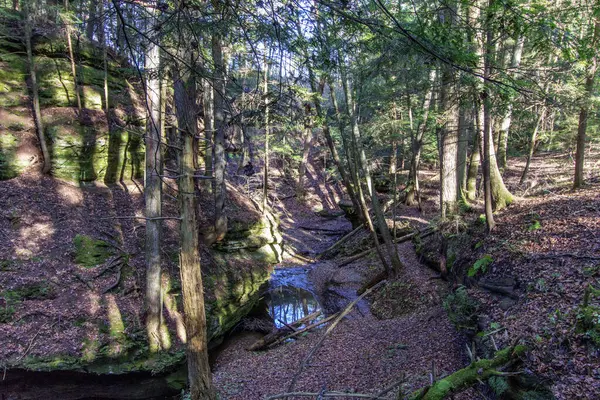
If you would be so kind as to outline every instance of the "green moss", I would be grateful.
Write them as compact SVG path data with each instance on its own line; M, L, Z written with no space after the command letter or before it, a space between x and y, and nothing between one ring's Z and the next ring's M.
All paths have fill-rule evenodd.
M46 283L30 283L22 285L10 290L6 290L0 293L0 298L3 298L6 302L4 306L0 308L0 323L7 323L11 321L16 309L21 302L29 300L45 300L55 298L55 289Z
M4 307L0 307L0 324L6 323L11 321L13 316L15 312L15 306L8 302L7 303Z
M0 107L8 107L22 105L26 105L25 97L27 94L27 88L25 84L25 80L27 73L27 66L25 62L25 58L10 52L0 51Z
M98 265L104 262L114 253L107 243L101 240L94 239L88 236L77 234L73 240L73 242L75 249L75 259L76 263L85 267L90 268Z
M26 357L18 363L18 367L21 368L34 371L44 371L67 370L76 370L81 369L82 365L80 360L76 357L65 355L57 355L55 356L50 356L40 357L28 356Z
M43 300L50 299L55 297L55 292L53 288L49 284L45 283L32 283L28 284L25 284L16 288L12 290L3 292L1 296L9 300L23 301L28 300Z
M17 161L16 153L19 143L16 137L10 132L3 131L0 137L0 180L5 180L14 178L21 172L24 167L22 164Z
M118 181L122 171L124 179L139 178L143 175L142 165L144 158L143 148L137 135L121 131L112 132L113 138L109 137L107 133L98 131L92 127L83 126L76 124L69 126L72 122L57 118L46 120L46 130L48 146L52 156L52 173L55 177L74 182L88 182L104 179L105 183L110 184ZM118 136L116 145L114 136Z
M519 357L525 353L527 347L520 345L514 347L510 347L497 351L493 358L480 360L472 363L468 366L442 379L437 381L431 386L413 393L409 398L413 400L421 399L428 400L441 400L453 393L496 375L496 369L505 365L515 358Z

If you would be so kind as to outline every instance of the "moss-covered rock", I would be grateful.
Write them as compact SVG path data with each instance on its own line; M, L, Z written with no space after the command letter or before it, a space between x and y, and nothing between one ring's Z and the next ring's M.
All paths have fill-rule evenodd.
M119 124L112 122L113 129L109 131L103 111L104 75L101 49L90 43L82 43L76 51L81 62L77 67L78 79L84 115L75 115L72 108L77 105L75 87L65 39L61 36L54 38L50 32L48 37L36 38L34 45L34 58L38 76L40 101L48 146L51 151L53 176L73 182L88 182L103 179L108 184L117 182L122 174L123 179L138 178L142 177L143 148L139 134L128 134L116 125L138 125L143 119L130 112L139 102L135 94L135 89L126 79L135 76L129 68L123 68L113 60L109 60L108 86L109 90L109 106L118 107L126 120ZM16 108L29 109L29 95L26 82L29 73L22 43L0 40L0 113L3 117L0 121L0 180L17 177L29 164L32 157L16 156L26 154L20 149L26 142L24 135L14 133L15 129L3 124L5 112L9 114ZM22 126L33 133L33 118L28 110L23 117L27 122ZM18 22L20 14L8 16ZM93 110L99 115L88 118Z
M83 126L75 121L70 124L63 119L58 119L47 121L47 139L52 159L52 172L53 176L73 182L91 182L97 180L103 180L108 184L117 182L122 174L124 179L139 178L143 176L142 164L144 159L143 150L139 136L119 130L111 133L99 132L92 126Z

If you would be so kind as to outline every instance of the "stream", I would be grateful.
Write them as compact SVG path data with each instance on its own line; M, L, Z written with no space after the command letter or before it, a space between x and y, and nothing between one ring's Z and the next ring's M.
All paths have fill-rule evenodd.
M261 302L266 308L269 315L273 320L275 327L280 328L287 324L294 322L317 311L321 311L321 306L316 297L312 283L309 281L308 276L311 266L306 266L302 267L282 268L276 268L273 273L270 280L268 289L264 296L264 302Z
M180 399L180 393L168 385L172 379L185 379L185 367L181 369L170 376L135 372L117 375L101 375L72 371L37 372L21 370L12 370L6 373L5 379L0 380L0 400L50 399L71 400L97 399L114 400L143 400ZM267 285L262 290L262 298L253 314L268 316L275 327L279 328L321 309L312 285L308 277L308 273L313 265L275 269ZM236 340L237 336L249 332L238 332L230 335L223 344L212 350L211 359L217 354L221 348Z

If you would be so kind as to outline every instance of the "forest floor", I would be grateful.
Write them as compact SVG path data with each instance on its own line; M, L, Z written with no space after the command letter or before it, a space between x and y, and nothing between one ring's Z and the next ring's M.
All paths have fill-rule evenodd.
M487 253L492 260L485 274L472 280L444 283L416 254L410 241L397 246L405 268L397 279L371 295L334 329L298 380L294 389L318 392L324 389L376 393L397 381L405 393L429 384L432 369L439 378L468 365L468 337L453 327L441 303L454 285L467 284L469 294L480 302L479 318L487 330L495 326L495 344L501 349L516 338L524 338L530 350L524 361L524 370L534 373L551 386L556 399L600 399L600 357L593 340L598 331L580 329L584 291L589 285L600 286L600 159L596 153L588 161L588 186L578 192L570 192L572 163L567 154L538 154L533 161L530 178L525 185L518 185L523 159L511 159L505 175L509 189L518 196L512 206L496 214L497 228L492 236L475 230L461 258L467 267ZM80 357L87 345L99 337L111 342L110 314L117 309L126 323L125 335L143 335L142 312L143 276L136 272L123 277L119 292L103 294L116 282L114 270L100 276L73 263L73 238L76 233L97 236L103 230L106 237L123 235L122 249L131 255L128 263L134 271L143 271L143 222L121 219L118 232L109 220L117 208L122 215L141 215L143 196L133 184L128 190L111 190L101 185L82 189L29 171L18 178L0 183L0 254L0 285L3 291L20 291L30 297L13 308L5 301L0 308L16 323L0 323L0 360L19 359L56 353ZM317 330L296 341L259 353L245 350L258 337L256 333L235 334L218 352L213 361L215 383L225 400L258 399L286 391L305 357L318 341L325 330ZM321 172L323 166L309 165L308 197L303 204L293 196L292 180L282 174L273 176L272 205L279 214L287 249L286 264L305 264L351 229L344 217L327 218L317 211L335 212L342 190ZM356 289L382 269L377 257L372 255L338 269L339 258L319 262L309 276L321 292L333 287L335 301L326 307L339 308L353 300ZM401 206L397 209L398 219L419 228L436 221L438 210L437 178L434 170L422 170L423 210ZM514 282L507 297L482 289L482 279L509 279ZM475 226L482 210L478 203L464 217ZM481 386L460 395L465 399L483 398ZM176 232L175 221L167 221L168 232ZM591 296L590 306L599 307L598 297ZM169 254L175 239L167 234ZM167 206L164 213L175 216L176 210ZM356 241L347 246L364 246L366 242ZM339 237L327 233L339 229ZM118 346L106 347L118 352Z
M503 347L516 338L524 338L530 350L524 364L525 370L536 375L549 385L557 399L600 399L600 296L590 295L589 307L583 307L585 288L600 286L600 153L586 154L586 187L572 192L573 160L570 154L540 153L533 160L529 178L525 184L518 184L525 163L524 158L508 160L510 167L505 173L506 184L516 196L515 203L496 215L497 226L492 235L473 234L472 246L462 258L477 261L487 254L492 262L485 273L467 291L481 302L480 321L487 320L499 331L495 336L499 347ZM510 282L508 296L487 290L483 286L490 282Z
M529 179L522 185L518 183L525 159L511 159L505 175L507 186L516 196L514 205L496 214L497 227L490 237L477 227L459 259L462 263L473 262L488 253L492 261L484 275L459 281L454 277L450 285L435 278L440 276L424 265L410 242L398 245L398 251L405 268L401 276L382 290L368 296L367 307L358 307L336 327L300 375L294 390L312 392L332 390L375 394L397 381L404 394L429 384L432 367L440 377L467 366L470 335L456 332L441 304L451 288L465 284L469 295L478 301L477 323L494 347L503 348L521 337L530 350L525 358L521 372L524 377L536 376L530 390L538 390L540 384L549 386L556 399L600 399L600 356L597 345L593 344L594 331L583 332L577 328L585 289L589 285L598 286L600 274L600 198L599 159L597 153L587 160L588 186L577 192L571 192L572 164L568 154L538 154L533 160ZM254 399L288 391L290 382L299 372L302 361L320 339L324 331L316 331L299 340L262 352L251 352L245 349L261 335L253 333L238 335L224 345L214 362L214 380L224 398L233 400ZM340 268L336 266L338 259L317 263L310 274L317 286L327 284L340 296L339 304L351 302L353 292L381 269L381 264L373 255ZM282 218L283 233L294 242L309 243L307 254L313 254L324 248L322 241L334 242L335 238L320 236L318 232L307 232L297 226L317 226L324 229L349 229L344 220L326 221L310 209L320 202L318 196L304 207L293 200L286 202L286 210L293 218ZM409 221L416 228L437 220L438 208L437 177L434 170L424 170L421 174L423 185L422 211L402 206L398 210L399 219ZM487 387L479 386L461 394L459 398L483 400L496 397ZM507 280L513 283L507 296L484 289L483 283ZM466 223L476 225L483 208L478 202L465 215ZM530 393L531 398L551 398L549 394ZM598 306L598 299L592 295L591 305ZM294 208L307 211L293 213Z
M465 340L456 330L449 320L441 304L448 290L446 284L435 278L438 274L427 268L419 260L410 241L397 245L399 256L405 267L398 279L381 291L367 296L366 304L359 304L332 332L298 378L293 391L318 392L325 390L376 394L394 383L397 387L386 396L395 396L399 387L406 393L429 384L433 365L438 376L448 374L466 365ZM264 351L250 351L246 349L262 334L250 332L234 334L220 349L213 362L214 381L223 399L233 400L258 399L289 391L290 382L298 373L305 357L319 341L326 329L315 331L296 341ZM335 209L339 192L329 186L326 179L313 179L305 202L299 202L296 197L289 197L274 206L280 215L282 233L287 245L291 248L282 267L307 263L290 255L297 253L308 259L319 254L352 229L346 217L330 218L314 211ZM315 262L309 275L320 299L328 304L321 304L329 313L340 310L357 297L356 290L382 270L381 262L374 253L341 268L337 267L340 257ZM415 208L403 208L398 220L420 229L428 224ZM371 246L369 236L364 232L347 246ZM311 176L319 177L311 164L307 173ZM473 393L468 392L457 398L472 398ZM337 230L339 235L330 235Z

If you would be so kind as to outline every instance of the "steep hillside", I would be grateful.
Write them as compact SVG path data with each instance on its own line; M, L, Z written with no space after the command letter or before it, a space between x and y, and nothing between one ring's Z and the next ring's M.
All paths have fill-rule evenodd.
M104 112L102 51L92 43L79 43L77 61L84 107L78 111L66 45L60 32L37 30L34 38L35 58L39 80L43 123L52 162L51 176L40 175L40 153L26 83L28 72L20 31L19 15L2 10L0 24L12 34L0 41L0 298L0 366L6 368L9 381L13 370L22 369L37 371L67 370L114 374L133 371L173 372L184 359L185 332L182 318L178 262L178 223L174 220L164 221L163 278L167 348L158 354L148 353L144 323L144 294L145 280L143 178L144 156L143 137L145 123L143 97L135 71L112 56L109 62L109 113ZM214 247L202 246L202 266L205 277L207 311L211 345L216 345L252 306L274 263L280 259L282 239L278 232L278 221L270 214L265 215L232 184L228 186L227 208L230 228L225 241ZM212 224L213 197L208 186L199 189L199 221L203 232L209 231ZM176 192L172 186L165 184L164 215L178 215ZM186 381L170 377L170 388L180 388Z

